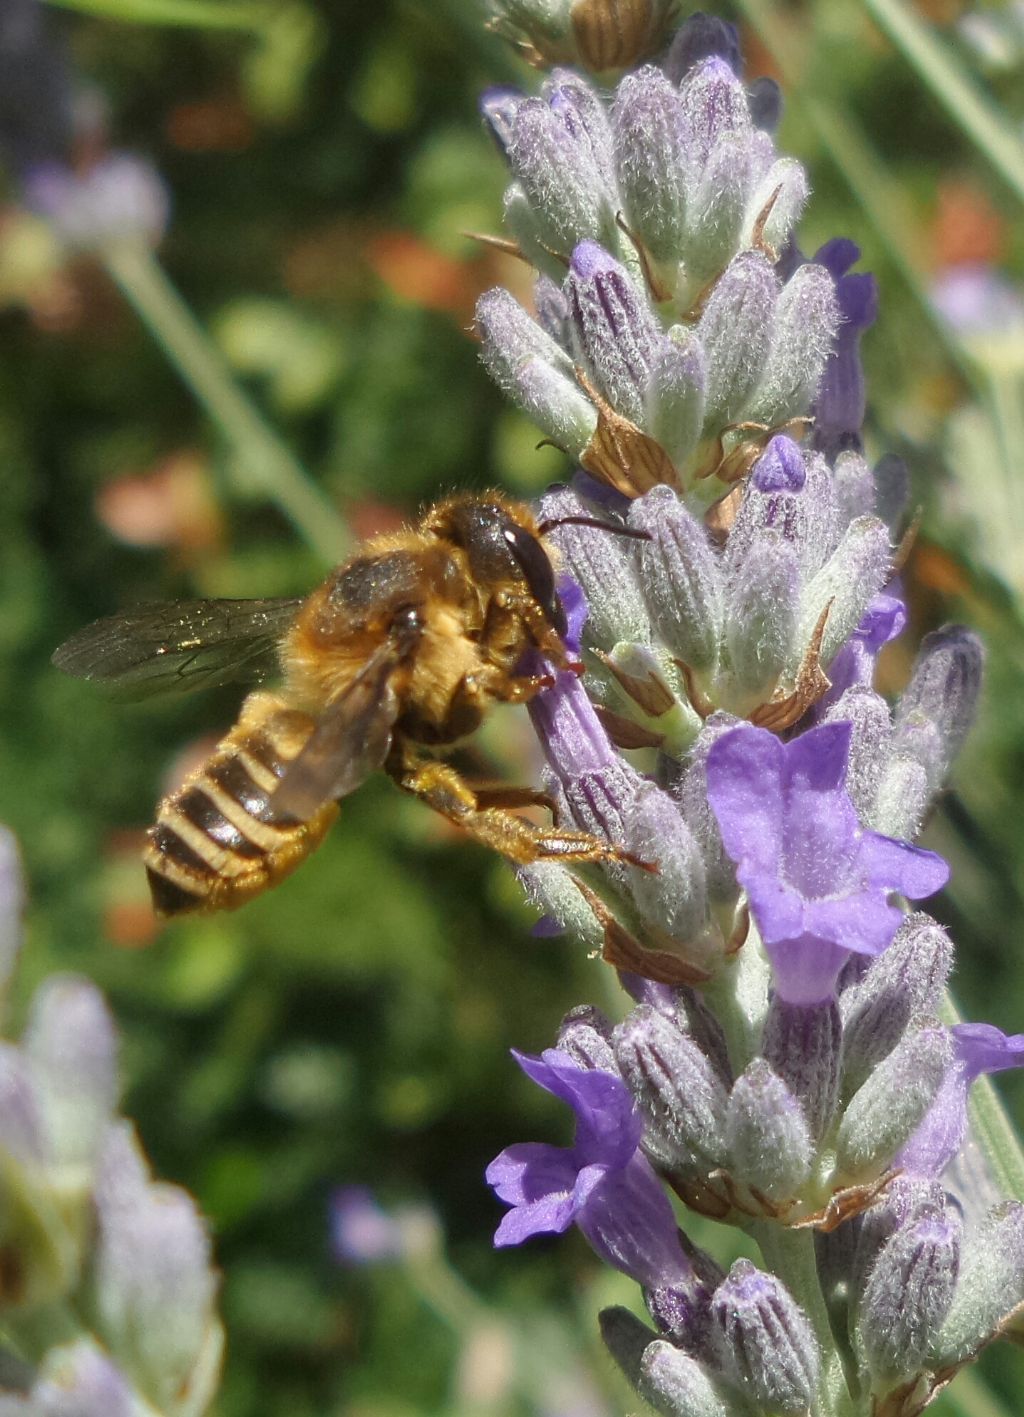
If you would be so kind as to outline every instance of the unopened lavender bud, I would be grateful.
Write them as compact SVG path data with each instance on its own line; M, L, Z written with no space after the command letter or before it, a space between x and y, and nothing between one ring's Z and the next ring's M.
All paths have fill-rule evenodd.
M728 612L725 627L725 643L732 674L741 695L740 709L748 707L750 701L768 697L791 658L799 602L800 580L798 552L779 532L763 532L751 547L744 561L734 569L727 591Z
M873 469L875 485L875 512L889 526L891 533L895 536L906 511L910 491L908 470L904 461L895 454L887 454L882 457Z
M947 1029L939 1027L923 1027L906 1036L878 1065L850 1101L840 1122L836 1147L836 1170L845 1182L855 1183L879 1175L920 1124L938 1091L952 1056L952 1041Z
M91 1339L81 1339L73 1343L52 1349L46 1354L31 1392L31 1406L24 1409L24 1417L148 1417L153 1409L142 1402L113 1361ZM0 1415L7 1412L0 1397Z
M752 127L745 91L728 61L713 55L694 65L680 83L680 90L688 133L688 155L692 173L699 174L717 144L728 137L742 137L751 133Z
M567 869L556 862L540 861L519 869L517 875L529 901L554 921L565 931L592 949L599 949L603 941L603 928Z
M705 367L703 351L695 335L676 325L658 345L652 357L644 397L644 427L663 448L677 467L682 466L697 444L704 421Z
M575 247L565 288L578 358L600 392L617 411L638 425L644 415L644 395L653 359L664 336L645 295L622 266L595 241L584 241Z
M678 807L665 792L652 783L644 786L631 801L624 814L624 843L633 854L644 860L657 860L658 874L637 873L632 883L632 894L640 915L648 925L684 944L694 944L707 929L708 919L703 863L700 850Z
M643 643L650 640L650 627L635 564L635 549L620 536L594 528L566 525L554 529L549 536L566 562L564 567L582 586L589 610L588 627L598 645L609 648L622 641ZM541 498L541 517L546 520L574 516L594 516L594 509L569 488L558 488Z
M511 142L515 116L524 99L523 92L510 86L494 86L483 92L479 104L481 115L502 150L506 150Z
M963 1225L955 1209L947 1206L941 1215L924 1217L897 1230L880 1252L870 1272L859 1307L859 1331L869 1369L877 1379L907 1379L922 1368L952 1304L959 1268Z
M628 517L630 527L647 532L652 540L638 549L639 575L656 636L667 649L695 670L711 669L716 663L723 615L723 593L717 558L703 524L693 517L671 489L658 486L631 504Z
M846 721L852 727L846 787L862 821L869 822L889 753L892 735L892 727L889 706L882 697L869 688L856 686L847 690L825 715L825 721Z
M738 1078L731 1093L726 1122L726 1134L730 1155L730 1171L737 1178L772 1198L781 1200L794 1195L809 1175L814 1153L814 1146L801 1104L764 1059L756 1058Z
M838 1006L833 1000L807 1005L790 1003L776 994L770 1002L765 1021L761 1050L766 1061L801 1104L812 1136L820 1139L831 1122L837 1105L842 1044L842 1027Z
M476 322L481 338L481 358L495 382L530 416L557 445L576 457L586 448L597 426L597 411L576 383L572 362L562 349L505 289L497 288L483 295L477 303Z
M773 316L779 291L779 280L767 259L761 252L747 251L735 257L723 273L708 298L697 328L697 334L705 354L706 374L705 430L717 430L741 417L759 381L771 341Z
M615 200L605 185L586 136L543 98L525 99L515 114L508 152L510 165L534 217L538 239L549 249L565 255L584 238L599 239L610 229Z
M899 750L893 752L883 767L873 805L864 818L865 824L882 833L903 840L913 840L917 835L938 784L941 747L935 725L920 719L917 724L903 723Z
M95 1255L95 1305L103 1335L111 1348L131 1355L131 1376L141 1392L162 1411L173 1406L205 1370L210 1348L219 1347L219 1330L212 1313L215 1285L208 1237L190 1196L176 1187L148 1182L126 1126L108 1131L96 1192L99 1227Z
M819 1349L806 1315L775 1276L758 1270L749 1260L741 1259L734 1263L728 1276L711 1300L711 1346L726 1376L756 1405L774 1414L803 1414L809 1409L817 1387L820 1367Z
M978 1228L968 1234L963 1256L963 1265L952 1308L933 1346L942 1364L958 1365L974 1356L980 1347L992 1337L1001 1322L1024 1301L1024 1206L1016 1202L1009 1202L992 1212Z
M685 252L687 273L692 282L705 282L722 269L739 247L749 194L755 178L753 169L755 159L748 131L725 135L714 144L690 191L687 235Z
M46 1134L48 1156L61 1167L91 1167L117 1097L116 1042L112 1020L101 994L90 982L71 976L52 976L40 988L34 997L22 1045L34 1080Z
M859 1303L867 1279L881 1251L900 1228L910 1226L925 1217L941 1217L949 1204L947 1194L941 1182L930 1179L898 1175L892 1179L880 1198L857 1218L855 1242L846 1274L854 1307Z
M639 1386L641 1361L646 1348L657 1339L657 1335L632 1312L622 1307L617 1306L600 1310L599 1323L601 1335L607 1349L634 1389Z
M724 1131L727 1097L720 1077L691 1038L683 1034L671 1020L647 1006L638 1006L614 1032L614 1046L620 1069L646 1121L644 1147L660 1164L682 1173L704 1172L725 1162L726 1150Z
M844 525L857 517L871 515L876 512L876 493L874 475L866 460L861 454L849 451L839 454L835 462L833 478L841 515Z
M938 731L941 744L941 772L944 776L960 748L974 719L981 687L984 653L982 643L975 634L961 626L947 626L925 637L912 677L898 704L895 717L897 750L900 745L902 725L917 714L934 723Z
M613 114L618 181L630 226L656 260L679 259L686 221L686 124L681 96L673 83L655 66L647 66L623 79L617 91Z
M564 275L564 263L556 249L547 244L548 232L532 206L529 198L521 183L513 180L506 189L503 201L503 217L505 226L518 245L523 257L539 271L545 274L551 279L560 281Z
M563 1019L558 1031L557 1048L571 1057L582 1067L589 1070L595 1069L617 1074L618 1068L611 1040L612 1025L602 1011L592 1006L581 1006L574 1009Z
M892 555L887 528L877 518L859 518L850 525L833 555L806 587L801 597L801 618L795 641L798 662L807 647L824 612L828 608L820 654L821 663L826 667L858 626L868 605L890 576Z
M720 1023L712 1011L705 1005L699 992L687 987L680 987L675 992L675 1005L674 1016L679 1027L689 1034L717 1072L727 1089L732 1087L734 1077L729 1057L727 1039Z
M663 63L666 74L673 84L679 85L696 65L710 58L724 59L734 74L739 72L741 64L738 32L735 25L717 17L698 12L689 16L676 33Z
M927 915L919 911L906 919L888 948L872 962L861 982L843 996L844 1030L844 1088L849 1094L859 1088L873 1068L894 1049L910 1025L937 1015L953 958L953 945L946 931Z
M832 349L840 318L833 277L822 265L806 264L798 269L780 292L774 315L772 341L758 390L749 416L772 425L807 412L813 405L828 356Z
M733 1393L726 1395L712 1377L705 1365L665 1340L657 1340L648 1346L641 1361L638 1391L645 1401L663 1417L749 1417L754 1416L746 1404Z
M752 245L760 230L760 243L774 252L783 250L801 215L809 194L808 180L803 166L793 158L783 158L774 162L760 179L748 198L741 238L743 246ZM772 131L771 113L755 111L752 93L749 98L752 119L758 128ZM777 86L770 97L778 100Z
M534 303L537 320L541 327L555 342L560 348L566 351L570 348L571 340L568 324L568 306L560 286L545 275L539 275L534 286Z

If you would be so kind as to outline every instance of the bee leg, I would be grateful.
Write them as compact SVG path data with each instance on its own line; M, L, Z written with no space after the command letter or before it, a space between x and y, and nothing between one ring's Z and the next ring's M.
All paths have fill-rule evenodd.
M597 861L626 862L649 871L657 871L655 866L588 833L541 827L516 816L505 807L481 806L478 795L449 764L428 761L422 764L407 764L397 777L398 784L464 830L475 839L518 864L526 865L543 859L555 859L572 862Z
M535 806L550 812L553 821L557 824L558 817L557 804L551 795L539 789L506 786L482 787L472 788L478 810L501 809L512 809Z

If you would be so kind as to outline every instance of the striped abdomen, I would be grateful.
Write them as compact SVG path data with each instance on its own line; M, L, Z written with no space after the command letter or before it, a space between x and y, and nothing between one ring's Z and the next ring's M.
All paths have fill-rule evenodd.
M244 703L239 722L218 745L213 754L178 789L161 802L143 854L154 907L160 916L234 908L283 879L313 851L339 812L336 804L328 801L309 822L291 825L274 823L269 798L286 767L298 754L316 725L309 715L288 707L277 695L252 693Z

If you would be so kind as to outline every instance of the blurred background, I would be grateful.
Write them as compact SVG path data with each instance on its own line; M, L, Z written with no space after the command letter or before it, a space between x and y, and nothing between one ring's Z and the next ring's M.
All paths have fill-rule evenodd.
M21 840L33 899L21 994L54 968L84 970L108 992L122 1031L126 1103L158 1172L195 1192L214 1229L230 1343L219 1414L270 1417L616 1417L631 1406L596 1341L596 1309L636 1298L629 1283L605 1272L577 1237L496 1255L489 1242L500 1209L482 1182L483 1166L507 1143L528 1138L566 1141L563 1115L511 1067L509 1046L540 1051L572 1004L608 1001L609 977L561 941L535 939L509 870L380 779L353 796L326 844L287 885L234 915L156 928L137 852L156 800L236 717L238 690L125 708L50 669L50 651L85 621L141 601L179 597L302 594L353 539L393 526L450 488L496 485L530 497L565 469L487 382L469 330L475 296L499 281L523 292L526 270L464 234L499 230L503 166L476 118L476 96L487 84L533 80L484 28L478 0L62 0L0 0L0 146L6 158L0 224L0 814ZM984 710L926 841L953 861L953 882L937 907L959 944L956 988L965 1017L1024 1027L1024 4L745 1L719 10L740 22L749 77L773 73L788 91L780 144L809 166L814 193L800 237L805 251L838 234L854 236L881 285L881 317L862 345L869 379L869 452L906 458L923 526L905 575L914 627L883 661L887 689L899 689L921 633L962 618L986 636L990 657ZM79 163L111 148L146 156L160 175L116 182L94 222L167 224L155 259L126 264L66 247L27 206L26 174L69 96ZM1024 1356L1006 1347L991 1352L932 1409L949 1417L1009 1417L1020 1410ZM496 714L478 749L489 773L520 782L534 776L525 714ZM1024 1080L1007 1077L1002 1094L1024 1116ZM315 488L341 518L319 516ZM724 1256L733 1238L701 1235Z

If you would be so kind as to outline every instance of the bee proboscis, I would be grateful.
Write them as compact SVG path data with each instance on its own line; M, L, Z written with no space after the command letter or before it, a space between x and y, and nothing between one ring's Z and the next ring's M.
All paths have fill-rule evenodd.
M437 753L476 730L493 703L522 703L551 683L550 675L520 672L524 652L534 647L556 670L581 669L570 654L547 530L527 506L496 493L455 495L431 507L413 527L371 538L306 599L190 601L146 606L89 625L56 650L53 662L64 671L138 697L281 674L281 691L254 690L244 701L236 724L182 786L161 800L143 853L155 910L163 916L234 908L282 880L315 849L338 813L338 803L379 767L404 789L515 862L621 860L644 866L626 851L583 832L535 825L511 809L551 801L531 788L474 789Z

